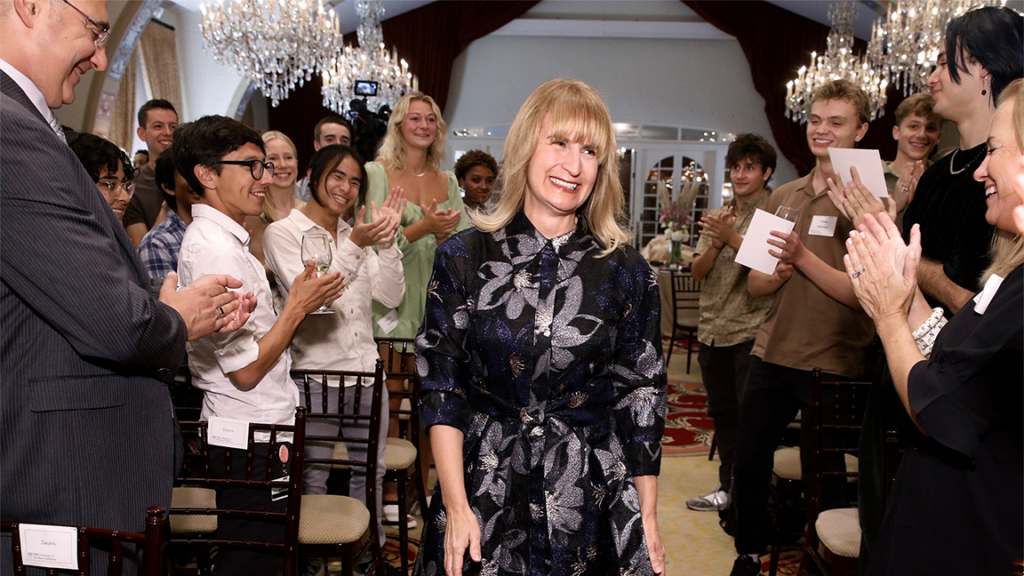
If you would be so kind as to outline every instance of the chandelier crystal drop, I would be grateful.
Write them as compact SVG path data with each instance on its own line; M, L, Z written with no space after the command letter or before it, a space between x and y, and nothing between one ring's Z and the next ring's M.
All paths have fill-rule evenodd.
M367 109L377 110L386 105L391 108L404 94L418 90L418 78L410 73L407 61L399 58L396 48L388 51L385 46L380 22L384 13L383 0L356 0L355 7L360 19L357 31L358 48L346 45L330 55L322 72L323 83L322 92L324 106L342 115L349 115L353 100L364 102ZM375 94L369 94L374 90L362 90L357 94L356 81L376 83Z
M868 59L874 68L880 71L882 76L907 96L913 93L928 91L927 79L937 63L939 54L944 51L946 29L950 21L972 9L983 6L1005 6L1007 0L897 0L890 3L888 16L875 22L867 54Z
M833 3L828 11L832 26L828 34L826 51L822 56L812 51L810 65L799 69L797 79L787 82L786 116L796 122L805 123L808 119L811 96L817 88L833 80L844 79L851 81L868 95L871 107L871 121L883 115L887 97L888 79L879 71L874 69L866 57L855 55L853 51L854 36L853 24L857 11L857 5L850 2Z
M341 45L341 37L334 11L324 8L321 0L223 0L210 6L200 5L202 16L201 27L205 41L204 49L210 50L218 63L234 68L244 75L276 106L296 88L326 68L326 59L337 53Z

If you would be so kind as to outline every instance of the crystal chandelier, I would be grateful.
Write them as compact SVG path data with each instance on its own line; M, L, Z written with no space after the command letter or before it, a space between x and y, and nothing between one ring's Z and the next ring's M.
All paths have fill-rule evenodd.
M276 107L296 86L300 86L325 68L325 57L336 53L341 44L338 23L333 10L325 10L320 0L223 0L208 7L200 5L202 20L201 27L205 41L205 47L211 50L216 61L221 64L233 67L246 76Z
M847 79L862 89L868 96L871 108L871 121L883 115L887 97L888 80L879 72L873 69L867 58L856 56L853 52L854 37L852 24L856 16L857 6L849 1L830 5L829 16L832 26L828 34L826 52L822 56L812 51L810 66L799 68L797 79L787 82L787 99L786 116L796 122L803 123L807 121L811 97L817 88L833 80Z
M385 47L380 23L384 12L383 0L356 0L355 5L360 19L357 30L358 48L346 45L331 55L323 70L323 105L342 115L350 112L352 101L359 100L372 110L386 105L391 107L406 93L418 90L418 79L409 72L407 61L399 58L395 48L390 53Z
M907 96L912 93L928 91L927 79L936 65L940 53L944 51L946 28L951 20L974 8L982 6L1005 6L1007 0L897 0L889 5L888 17L877 21L873 26L867 56L873 67L879 70L882 76L891 82Z

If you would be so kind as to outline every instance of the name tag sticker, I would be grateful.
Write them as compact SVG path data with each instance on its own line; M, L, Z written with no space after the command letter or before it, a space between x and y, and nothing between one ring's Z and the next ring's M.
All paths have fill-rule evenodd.
M399 321L397 310L393 309L390 312L378 320L378 325L386 334L390 334L397 326Z
M829 237L834 237L838 217L834 216L818 216L813 216L809 229L809 235Z
M994 297L1004 279L997 275L993 274L988 279L982 291L974 298L975 304L975 314L983 315Z
M77 529L73 527L37 525L31 524L19 524L22 553L22 564L29 566L73 570L78 570L77 553Z
M216 417L210 417L208 424L208 443L211 445L229 448L247 449L248 445L248 439L249 423L245 421Z

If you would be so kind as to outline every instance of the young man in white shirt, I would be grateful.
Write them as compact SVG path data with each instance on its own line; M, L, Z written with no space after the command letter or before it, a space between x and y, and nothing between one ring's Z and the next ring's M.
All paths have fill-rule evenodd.
M289 376L291 361L287 348L306 314L339 297L343 286L340 272L317 278L310 262L293 281L290 296L279 317L274 312L271 291L263 267L247 248L249 236L242 223L246 215L259 215L274 167L265 161L264 145L258 133L237 121L221 116L208 116L178 128L173 146L175 166L201 200L192 207L193 220L183 238L178 267L179 281L184 284L208 274L228 273L240 279L250 304L255 300L255 306L248 324L231 334L216 334L190 342L187 348L194 385L205 392L201 418L223 417L255 423L292 424L299 395ZM279 572L279 556L248 550L222 549L218 555L213 574L258 574ZM276 536L283 540L284 525L237 518L220 518L218 536L233 539L267 539ZM284 509L284 501L272 502L269 491L238 488L220 490L217 505L227 508ZM265 471L267 457L279 458L280 450L257 450L254 471ZM244 479L245 451L233 452L233 474ZM223 449L210 449L214 474L222 471ZM256 442L268 442L268 438L257 435Z
M360 206L368 185L364 163L355 150L344 145L328 145L319 149L310 160L309 178L313 185L312 199L301 209L293 209L288 216L273 223L264 231L263 244L267 267L281 280L276 284L282 298L289 298L290 279L301 271L301 250L303 234L314 231L330 236L332 243L332 269L341 271L346 279L343 296L330 304L333 313L311 317L297 330L291 349L295 369L308 370L338 370L372 372L380 356L373 334L372 300L393 308L401 303L405 290L402 253L394 241L405 203L400 188L396 188L379 210L374 204L362 209L351 227L346 221L358 198ZM380 545L384 545L381 508L388 415L388 393L385 387L381 407L376 488L375 495ZM306 464L303 478L303 494L325 494L330 468L328 464ZM338 421L309 418L307 422L307 436L327 436L339 434ZM333 442L306 442L306 458L330 458L334 449ZM367 503L366 476L355 474L351 481L349 495ZM343 436L367 438L367 422L346 422ZM311 415L320 412L321 383L310 381ZM340 381L328 379L328 404L336 414ZM366 445L351 443L348 448L350 458L365 459ZM345 381L345 406L351 406L356 397L354 381ZM359 413L369 413L373 394L360 394ZM371 223L363 222L366 209L372 213ZM295 381L301 392L302 382Z

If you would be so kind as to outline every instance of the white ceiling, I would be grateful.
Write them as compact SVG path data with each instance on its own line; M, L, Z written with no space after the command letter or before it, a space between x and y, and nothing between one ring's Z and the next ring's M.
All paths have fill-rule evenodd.
M716 39L725 36L697 18L692 11L676 0L544 0L542 4L495 33L507 35L536 35L607 36L649 38L685 38ZM828 10L833 0L766 0L785 9L830 27ZM886 12L890 0L858 0L859 8L854 26L856 37L866 40L870 38L872 23ZM354 0L323 0L327 4L333 4L340 21L340 28L343 33L354 32L358 23ZM435 0L385 0L385 20L428 4ZM168 0L190 11L198 10L200 4L210 4L212 0ZM1024 12L1024 0L1008 0L1007 5Z

